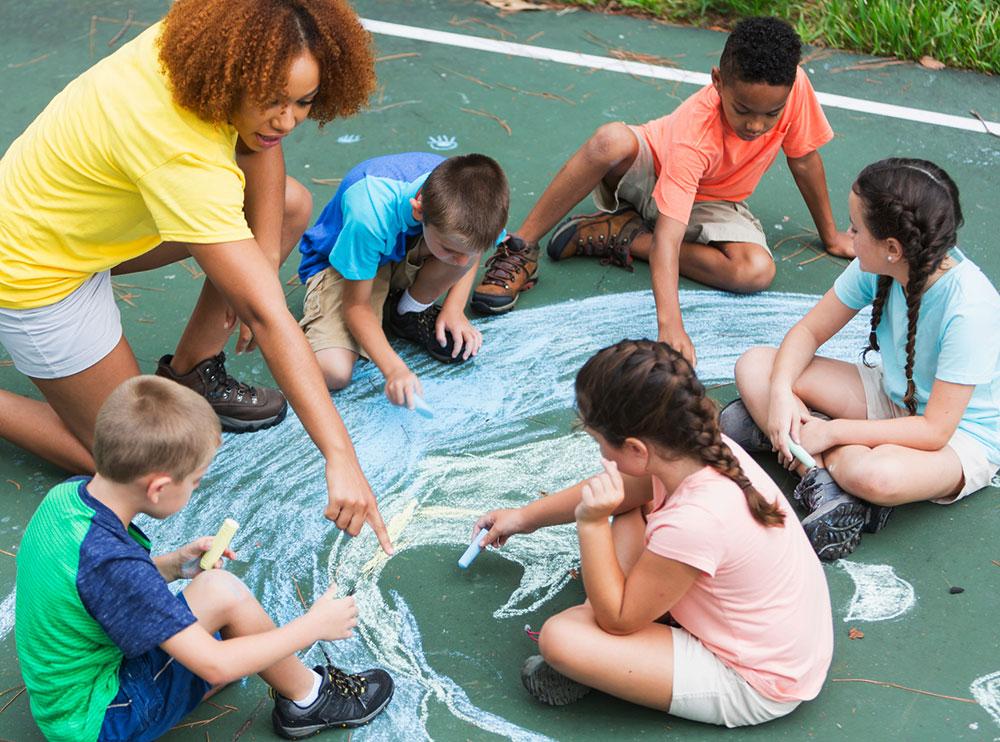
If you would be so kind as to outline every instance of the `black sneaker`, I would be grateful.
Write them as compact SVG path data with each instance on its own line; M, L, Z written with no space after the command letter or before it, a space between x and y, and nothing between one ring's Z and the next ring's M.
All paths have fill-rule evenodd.
M287 739L301 739L330 728L354 728L368 723L387 706L393 694L394 684L388 673L380 669L371 669L358 674L348 674L331 665L314 667L314 671L323 676L318 697L310 706L303 708L283 696L276 695L272 719L273 728L278 735Z
M821 560L831 561L850 555L860 542L862 531L869 519L871 506L858 498L845 492L834 480L826 469L817 467L808 471L795 489L792 498L811 512L802 521L802 525L815 551Z
M895 507L887 506L869 505L869 515L863 529L867 533L876 533L883 528Z
M228 374L225 368L225 354L220 352L217 356L202 361L186 374L179 374L171 367L172 355L165 355L160 358L155 374L172 380L195 391L206 398L218 416L223 430L236 433L257 431L279 424L286 416L288 407L286 399L278 389L250 386L237 380Z
M560 706L574 703L582 698L590 692L591 688L575 681L559 673L546 663L541 655L533 655L528 658L522 667L521 674L522 683L532 697L542 703L552 706Z
M436 336L436 322L441 310L435 303L421 312L410 312L403 314L398 313L398 303L403 290L395 290L388 294L383 311L385 327L397 336L411 341L421 346L435 359L444 363L460 363L464 361L461 354L453 359L454 342L451 334L446 331L446 346L441 346Z
M741 399L737 398L725 406L719 414L719 430L738 444L748 453L759 453L772 451L772 444L767 435L757 426Z

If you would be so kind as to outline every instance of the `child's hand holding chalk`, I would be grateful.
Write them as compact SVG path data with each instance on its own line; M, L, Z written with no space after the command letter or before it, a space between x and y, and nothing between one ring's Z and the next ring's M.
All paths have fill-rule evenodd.
M481 543L487 530L480 528L475 534L471 542L463 554L458 561L458 566L463 569L467 569L471 564L474 559L478 556L482 548Z
M418 414L425 418L430 419L434 418L434 413L432 409L420 394L414 393L412 398L414 411Z
M817 464L814 458L799 444L789 438L786 443L791 454L796 459L808 469L815 468Z
M222 567L221 558L236 559L236 553L228 547L234 535L239 526L237 522L227 517L214 537L201 537L178 550L179 578L190 579L202 571Z
M473 528L474 533L482 531L485 536L486 546L502 547L512 535L532 532L535 528L529 528L524 524L523 511L519 509L498 509L487 513L480 517Z

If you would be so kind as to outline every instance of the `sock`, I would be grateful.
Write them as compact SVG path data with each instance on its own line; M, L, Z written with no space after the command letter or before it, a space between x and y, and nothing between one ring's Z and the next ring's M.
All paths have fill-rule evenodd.
M310 691L303 698L293 700L293 703L300 708L305 708L311 705L317 699L322 682L322 676L312 671L314 677L313 681L313 685Z
M419 302L413 298L408 289L405 289L397 305L397 313L404 314L411 312L422 312L431 306L435 302L423 303Z

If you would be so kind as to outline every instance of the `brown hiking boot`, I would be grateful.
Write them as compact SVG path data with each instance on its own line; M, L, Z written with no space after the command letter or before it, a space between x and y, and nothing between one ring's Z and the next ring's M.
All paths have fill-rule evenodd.
M599 257L603 265L612 264L632 271L631 244L638 235L651 233L643 219L634 209L628 208L611 213L601 212L571 217L562 223L552 235L547 247L548 256L555 261L575 256Z
M173 355L165 355L159 361L155 375L170 379L193 390L206 398L218 416L223 430L229 432L250 432L271 427L281 422L287 413L287 402L281 392L275 389L253 387L238 381L227 373L224 365L225 359L224 352L200 362L187 374L179 375L170 365Z
M537 243L530 244L515 236L510 235L497 247L496 252L486 261L486 271L483 279L472 295L471 308L478 313L486 315L500 315L513 309L520 292L530 289L537 282L539 251Z

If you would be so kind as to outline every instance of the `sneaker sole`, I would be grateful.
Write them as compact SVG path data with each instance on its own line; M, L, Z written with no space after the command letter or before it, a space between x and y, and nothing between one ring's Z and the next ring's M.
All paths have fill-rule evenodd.
M280 412L275 416L261 420L245 420L222 415L218 415L223 432L238 433L236 434L254 432L272 427L281 423L287 415L288 406L287 401Z
M893 511L892 507L884 507L874 506L878 513L877 518L866 523L863 528L864 533L876 533L884 527Z
M534 287L538 281L538 270L529 277L529 279L521 288L510 300L503 304L492 304L474 294L470 303L470 307L478 314L486 316L494 316L504 314L512 310L516 303L520 293L527 291Z
M534 699L551 706L561 706L573 703L581 699L590 692L591 688L570 679L560 674L549 666L540 655L535 655L527 660L521 672L522 683Z
M818 557L824 561L833 561L848 555L853 552L860 542L864 520L864 511L860 512L858 503L833 500L803 519L802 525Z
M272 711L272 722L275 732L280 736L286 739L303 739L317 734L325 730L346 728L351 729L366 725L385 709L394 695L394 685L388 696L379 706L364 717L357 719L333 723L291 728L281 727L275 716L278 710Z

